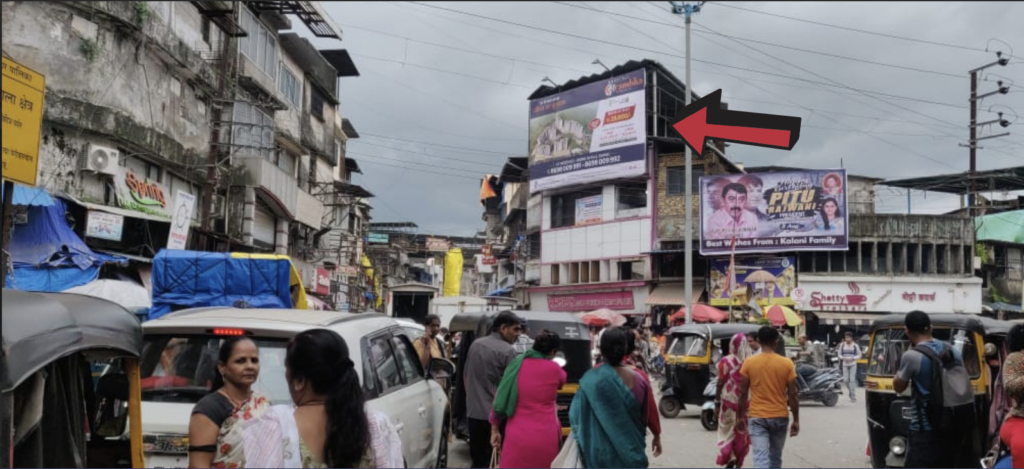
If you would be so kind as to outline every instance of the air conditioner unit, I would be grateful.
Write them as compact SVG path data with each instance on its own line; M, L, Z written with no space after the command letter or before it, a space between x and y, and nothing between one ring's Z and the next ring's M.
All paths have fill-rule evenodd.
M85 158L80 161L80 170L93 172L101 174L116 175L119 162L120 154L118 150L112 148L89 144Z

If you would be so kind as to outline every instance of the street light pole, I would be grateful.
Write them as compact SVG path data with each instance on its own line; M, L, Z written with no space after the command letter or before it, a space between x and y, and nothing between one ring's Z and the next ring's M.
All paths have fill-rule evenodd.
M684 265L685 284L684 295L686 318L686 323L691 325L693 318L693 215L692 160L692 154L690 148L686 145L685 152L685 223L684 234L685 238ZM699 12L705 2L701 1L694 5L674 1L669 3L673 6L673 13L684 15L686 32L685 43L686 52L685 91L685 106L690 106L692 97L691 82L691 18L693 14Z

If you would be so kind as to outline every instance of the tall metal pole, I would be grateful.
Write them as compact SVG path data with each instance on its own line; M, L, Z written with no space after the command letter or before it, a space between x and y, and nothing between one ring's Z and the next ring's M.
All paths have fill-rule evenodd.
M685 249L684 260L685 290L686 324L692 324L693 314L693 306L692 302L693 292L693 237L692 232L693 228L692 211L692 156L690 147L686 145L685 152L685 191L686 195L685 222ZM691 33L691 9L687 8L685 15L686 41L685 104L688 108L691 103L691 47L690 43Z
M968 202L968 215L973 218L976 214L975 176L976 168L976 156L978 143L977 138L977 103L978 71L971 71L971 89L970 130L969 149L970 153L969 170L969 176L970 182Z
M2 278L2 284L0 287L6 288L6 282L9 272L8 268L10 264L9 253L9 247L11 236L12 224L11 220L12 216L12 203L14 188L14 183L9 181L3 181L3 201L2 218Z

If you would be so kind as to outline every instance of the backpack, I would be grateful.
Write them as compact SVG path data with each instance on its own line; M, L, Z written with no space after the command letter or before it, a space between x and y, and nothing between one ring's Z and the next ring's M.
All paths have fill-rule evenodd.
M937 354L934 350L926 345L920 344L913 349L930 359L932 374L930 386L930 396L926 410L926 414L933 431L953 431L968 419L973 421L974 409L974 395L970 377L964 365L956 359L952 347L945 345L941 354Z

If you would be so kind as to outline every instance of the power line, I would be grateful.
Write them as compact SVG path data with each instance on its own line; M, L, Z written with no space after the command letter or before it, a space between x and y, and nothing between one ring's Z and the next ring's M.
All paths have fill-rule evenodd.
M427 145L459 150L466 152L479 153L490 153L498 155L508 155L508 152L501 152L490 150L486 150L475 148L464 147L441 144L393 137L376 134L362 133L362 137L370 137L412 143Z
M367 106L358 101L353 101L351 97L345 98L345 100L355 104L361 105L372 113L380 115L390 119L404 122L409 124L435 133L466 139L492 141L509 141L522 142L521 138L489 137L484 137L454 133L441 129L425 126L419 121L409 119L405 117L393 116L378 110L379 107Z
M359 142L357 143L407 153L421 155L444 160L448 160L465 163L488 166L493 168L494 164L486 162L462 159L420 152L399 148L391 147L383 145L366 142Z
M454 178L472 180L476 181L478 178L462 175L443 172L440 172L423 169L414 169L418 172L444 176ZM362 160L368 164L370 164L391 167L406 170L413 169L406 166L391 164L373 160ZM482 180L481 176L478 180ZM363 155L366 156L373 156L371 155Z
M505 86L511 86L529 90L536 89L534 87L507 82L503 82L499 80L490 79L474 75L442 69L396 60L380 58L361 54L351 53L351 55L360 58L398 64L402 65L403 67L407 66L460 76L490 83L493 83Z
M986 50L974 47L939 42L906 37L890 34L864 30L849 27L810 20L777 14L741 7L724 3L720 3L716 2L715 5L749 12L763 15L781 18L844 30L894 39L946 47L981 52L987 52Z

